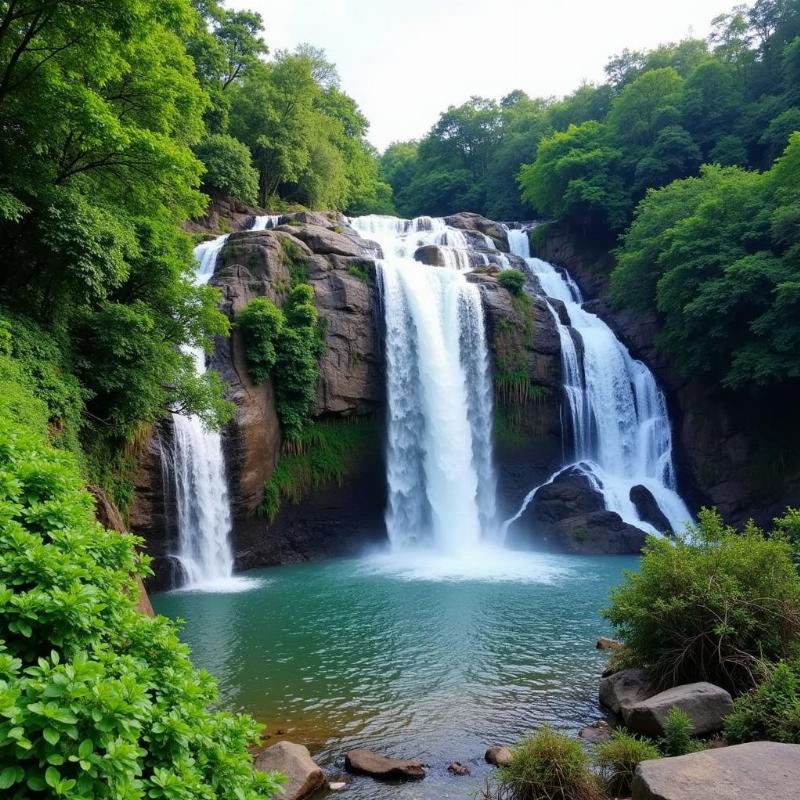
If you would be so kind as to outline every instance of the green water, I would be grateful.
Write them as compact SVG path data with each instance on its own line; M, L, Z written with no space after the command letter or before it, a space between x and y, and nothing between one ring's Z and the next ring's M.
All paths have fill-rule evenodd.
M171 592L153 597L157 612L184 619L183 639L191 646L195 662L218 677L224 707L249 712L265 724L272 739L287 738L307 745L332 779L342 773L344 751L361 746L399 757L417 758L430 765L427 779L419 783L391 787L365 778L348 777L347 798L468 798L492 770L482 762L487 746L513 742L545 722L572 734L601 715L596 699L597 682L607 657L595 649L596 638L609 630L598 614L624 569L636 567L635 557L572 557L509 553L498 562L480 556L461 566L425 558L398 563L387 558L333 561L248 572L246 590L232 593ZM451 777L445 769L454 759L470 765L472 777Z

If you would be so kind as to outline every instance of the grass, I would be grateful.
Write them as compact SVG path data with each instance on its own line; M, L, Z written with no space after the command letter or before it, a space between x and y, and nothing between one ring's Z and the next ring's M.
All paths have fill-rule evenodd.
M355 277L364 283L369 285L371 278L371 272L365 264L360 263L358 264L349 264L346 269L347 273Z
M299 246L289 239L282 237L281 242L283 257L283 261L289 272L292 288L300 283L308 283L308 271L307 258Z
M270 479L266 485L262 511L271 524L275 520L284 502L299 503L310 491L332 485L341 486L345 478L358 461L360 456L378 437L377 422L373 419L361 419L353 421L343 419L334 421L314 422L307 426L299 441L292 442L292 451L282 454Z

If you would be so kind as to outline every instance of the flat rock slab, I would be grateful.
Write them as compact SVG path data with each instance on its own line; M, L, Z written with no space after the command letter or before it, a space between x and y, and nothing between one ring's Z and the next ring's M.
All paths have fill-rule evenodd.
M688 715L692 722L694 735L704 735L721 729L726 715L732 710L733 704L731 696L726 690L706 681L674 687L630 706L623 704L622 713L625 724L633 731L650 736L661 736L664 732L663 725L668 712L674 707L680 708Z
M770 742L755 742L710 750L678 757L640 762L633 781L633 800L748 800L756 798L767 800L800 800L800 745L783 744Z
M280 797L284 800L302 800L308 797L323 785L325 779L322 769L313 761L307 748L301 745L286 741L282 741L265 749L256 759L255 768L264 772L278 771L287 777Z
M345 757L345 766L348 771L387 780L415 780L425 778L425 772L424 767L419 761L392 759L366 749L348 751Z

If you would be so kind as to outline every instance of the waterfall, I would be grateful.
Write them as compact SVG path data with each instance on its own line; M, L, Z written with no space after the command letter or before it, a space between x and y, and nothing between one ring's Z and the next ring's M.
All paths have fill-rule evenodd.
M258 215L260 216L255 216L254 221L250 229L253 231L259 231L272 229L278 226L282 215Z
M560 337L564 394L569 415L570 451L572 462L561 469L577 465L603 495L607 509L618 513L624 521L652 532L654 527L641 519L630 497L631 487L642 484L649 490L673 529L680 531L691 516L685 504L677 493L672 453L671 428L664 396L649 369L641 362L634 359L605 322L584 309L580 290L568 274L537 258L531 258L527 231L507 230L511 252L523 258L541 286L545 296L563 302L570 325L564 325L554 307L549 305ZM504 527L519 518L535 495L535 488L526 498L521 509Z
M220 432L208 430L197 416L173 413L174 437L172 458L177 511L178 551L174 556L182 567L186 588L213 588L232 576L234 559L229 539L231 527L231 515L221 437ZM198 245L193 251L197 266L194 280L198 284L206 284L213 276L217 257L227 239L226 235ZM201 347L188 347L184 350L192 356L198 375L206 372L206 355Z
M471 267L465 235L440 219L425 217L409 220L372 215L351 220L351 225L365 238L379 243L384 256L378 263L386 332L388 420L387 475L389 500L386 515L387 532L394 548L426 542L447 553L462 552L475 548L494 528L496 478L492 462L492 389L479 288L467 282L464 272ZM443 256L444 267L429 267L413 259L417 247L436 244Z

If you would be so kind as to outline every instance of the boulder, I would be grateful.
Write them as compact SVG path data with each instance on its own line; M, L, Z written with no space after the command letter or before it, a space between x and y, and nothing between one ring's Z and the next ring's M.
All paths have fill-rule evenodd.
M361 256L369 253L375 249L375 245L355 235L348 235L315 224L304 224L300 225L281 225L275 231L289 234L303 242L310 250L317 254L327 255L332 254L346 256Z
M612 727L604 720L598 720L590 725L583 728L579 733L579 737L593 743L600 743L612 740Z
M597 641L596 648L602 650L619 650L624 648L624 645L620 642L616 640L604 637L600 637Z
M678 707L688 715L693 724L693 735L704 735L721 729L726 715L732 710L733 704L731 696L726 690L713 684L705 682L699 682L675 687L631 704L622 704L622 714L626 726L635 732L655 737L663 735L663 724L667 714L671 708Z
M459 776L469 776L471 773L469 767L462 763L457 761L451 763L447 768L448 772L454 775Z
M485 760L486 762L495 766L506 766L511 762L513 755L510 749L505 746L495 746L488 749L485 754Z
M647 699L655 694L651 680L644 670L633 668L619 671L601 679L599 687L599 699L601 704L617 714L621 714L621 708L632 706Z
M500 223L488 219L479 214L472 212L462 212L445 218L446 224L464 231L477 231L492 238L499 250L508 253L509 249L507 233Z
M753 742L744 744L708 750L677 757L643 761L637 766L633 781L632 792L633 800L735 800L757 798L772 800L800 800L800 745L765 742Z
M668 520L659 507L652 493L644 486L640 484L631 488L629 496L641 520L650 524L659 532L663 533L671 530L671 525Z
M359 774L364 774L381 779L392 780L417 780L425 777L425 771L422 763L412 760L401 760L386 757L367 749L360 749L347 752L345 758L345 766L348 771Z
M325 779L322 769L313 761L307 748L301 745L286 741L282 741L267 748L257 757L254 764L255 768L263 772L279 772L286 776L286 782L283 787L281 798L285 800L301 800L308 797L323 785Z
M436 245L425 245L420 247L415 251L413 256L415 260L427 265L441 267L445 266L445 259L441 249Z

